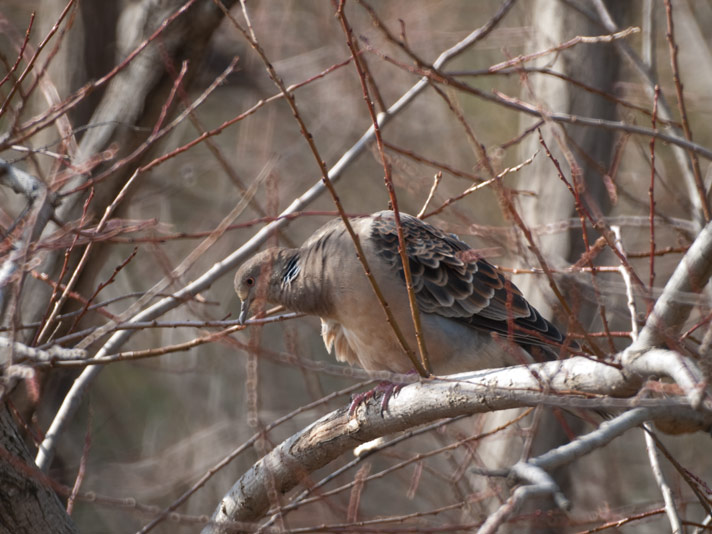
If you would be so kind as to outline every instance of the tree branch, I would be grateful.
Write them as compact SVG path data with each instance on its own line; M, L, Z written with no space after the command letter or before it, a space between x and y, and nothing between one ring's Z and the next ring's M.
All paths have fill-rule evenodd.
M378 437L444 418L532 405L556 406L566 408L620 408L644 406L625 413L582 438L529 461L534 466L547 470L567 463L607 443L628 429L648 420L665 417L688 419L707 428L712 424L712 411L697 412L681 399L640 399L590 398L584 394L620 395L635 392L635 386L615 367L577 356L569 360L460 374L410 385L404 388L391 400L387 411L381 415L379 403L362 405L353 417L349 417L347 408L336 410L284 441L260 460L238 480L221 502L204 534L219 532L221 523L236 521L256 521L268 510L270 503L268 492L271 484L283 493L297 485L306 475L327 464L347 451Z

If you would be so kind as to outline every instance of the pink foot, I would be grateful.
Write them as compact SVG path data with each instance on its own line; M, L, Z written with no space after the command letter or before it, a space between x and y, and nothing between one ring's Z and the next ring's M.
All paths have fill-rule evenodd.
M353 415L353 414L360 405L372 398L375 398L378 393L382 393L382 397L380 403L380 411L382 416L388 407L388 404L391 398L397 395L399 391L403 386L402 384L396 384L386 381L382 381L372 389L362 393L357 394L353 396L349 408L349 416Z

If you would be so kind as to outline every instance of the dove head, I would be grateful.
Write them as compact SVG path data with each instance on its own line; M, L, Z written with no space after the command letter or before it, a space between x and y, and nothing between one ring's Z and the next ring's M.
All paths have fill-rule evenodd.
M276 248L271 248L260 252L242 264L235 275L234 284L235 290L241 301L241 309L238 321L243 325L251 306L256 297L263 298L269 302L278 303L276 299L279 294L279 273L283 270L284 256L284 249Z

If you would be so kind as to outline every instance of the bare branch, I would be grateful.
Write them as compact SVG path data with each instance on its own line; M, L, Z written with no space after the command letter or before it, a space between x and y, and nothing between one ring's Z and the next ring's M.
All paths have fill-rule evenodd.
M389 404L389 409L382 415L377 404L359 408L354 417L349 417L347 407L333 412L286 440L260 460L235 484L214 513L213 520L217 525L225 521L257 521L271 504L267 496L268 478L282 493L293 487L307 474L325 465L348 450L375 438L443 418L521 406L541 405L571 407L646 406L631 410L611 421L603 423L600 428L577 440L529 461L535 467L548 470L569 463L608 442L629 429L651 419L675 416L708 426L712 423L712 412L698 413L683 402L671 399L662 400L597 398L593 399L570 395L557 395L557 391L593 392L593 390L623 393L630 388L623 375L615 368L583 358L573 358L566 361L477 372L430 380L405 387ZM219 532L219 528L209 525L203 532ZM543 384L550 393L539 393Z
M65 348L55 345L43 350L37 349L18 342L12 342L7 338L0 336L0 352L2 355L0 361L10 361L9 352L15 356L14 360L19 361L26 359L39 362L44 362L55 359L62 360L74 360L86 357L86 351L79 349L69 348Z
M693 308L692 304L677 298L680 294L688 292L700 293L712 275L712 224L707 224L697 237L680 262L667 283L663 294L657 299L653 311L648 318L637 343L632 346L631 350L642 349L660 345L669 339L674 338L679 334L683 324Z
M654 477L664 497L666 511L671 527L672 534L680 534L683 532L679 515L676 508L672 491L665 479L660 464L656 449L656 443L652 436L654 432L651 424L645 423L643 427L646 448Z
M476 534L494 534L502 524L511 516L516 513L526 499L544 495L553 495L559 507L564 510L569 510L570 502L563 494L551 476L543 469L528 462L519 462L510 468L510 475L522 481L528 482L528 484L518 487L507 500L498 510L491 514L478 530Z

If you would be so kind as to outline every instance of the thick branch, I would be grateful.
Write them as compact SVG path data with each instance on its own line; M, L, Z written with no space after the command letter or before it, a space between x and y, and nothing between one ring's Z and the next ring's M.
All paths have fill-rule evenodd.
M694 419L704 428L712 424L712 413L703 414L690 408L686 401L671 399L660 400L600 398L587 398L583 393L614 395L633 394L637 385L631 384L617 368L584 358L573 358L569 360L461 374L411 385L402 389L390 402L388 411L381 415L379 407L360 409L350 418L346 408L333 412L286 440L259 461L238 481L224 498L213 516L213 522L203 533L219 532L218 524L234 521L254 521L259 519L269 508L268 488L271 484L283 493L294 487L309 473L327 464L345 452L375 438L447 417L535 405L587 408L645 406L650 410L637 424L660 415ZM569 462L577 456L569 454ZM569 392L565 396L554 392ZM570 391L581 393L573 396Z
M683 324L689 315L694 305L684 299L679 299L678 295L685 293L700 293L712 275L712 223L708 223L702 230L678 265L665 287L645 325L637 341L630 349L644 349L663 344L666 339L677 337Z

